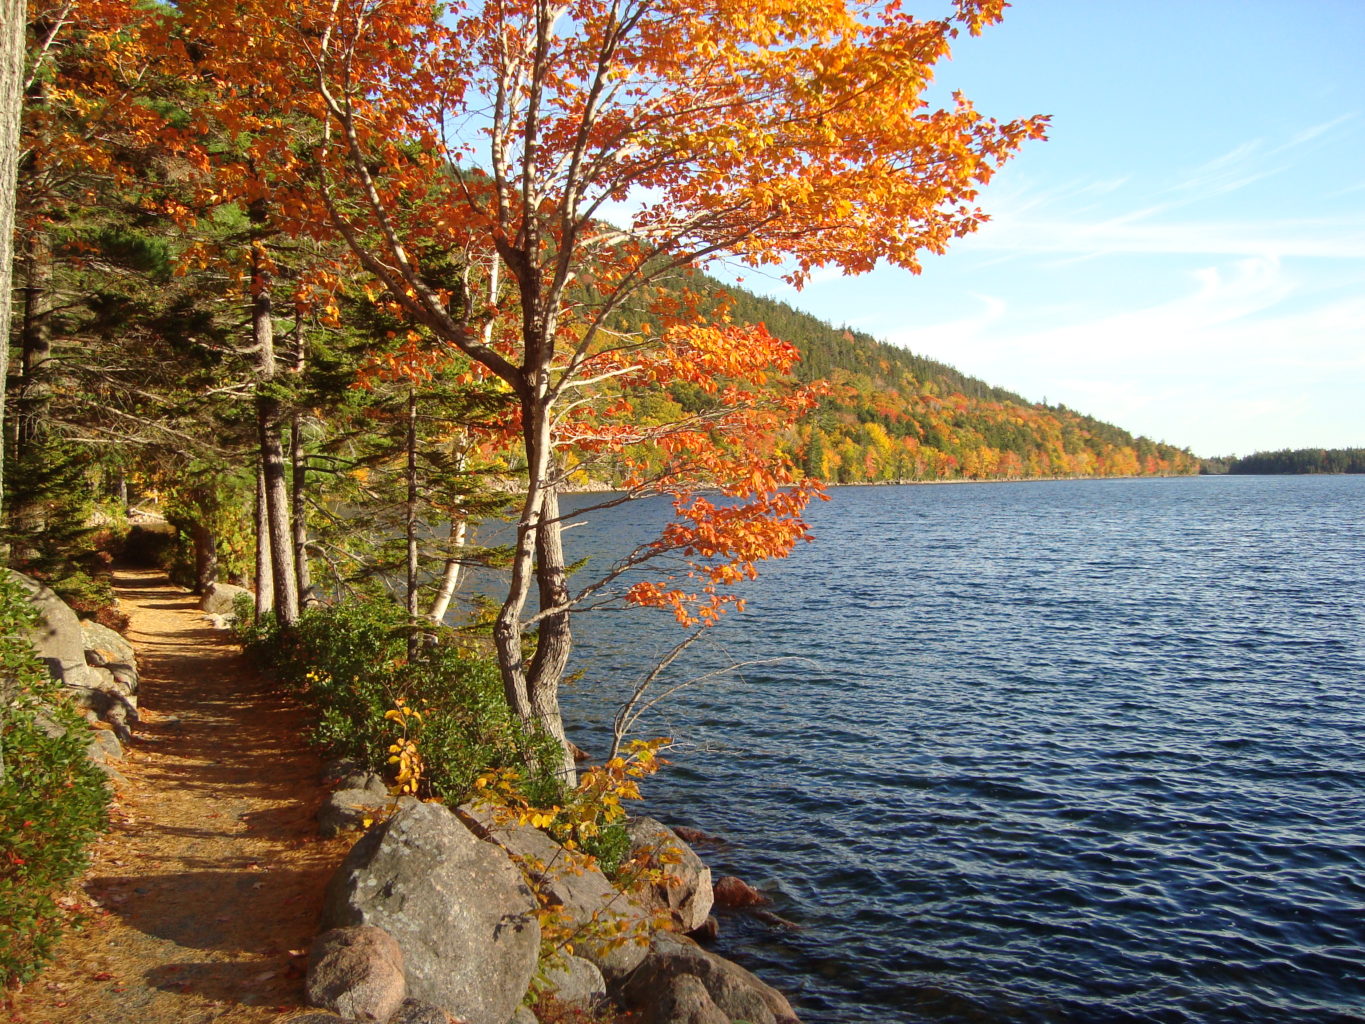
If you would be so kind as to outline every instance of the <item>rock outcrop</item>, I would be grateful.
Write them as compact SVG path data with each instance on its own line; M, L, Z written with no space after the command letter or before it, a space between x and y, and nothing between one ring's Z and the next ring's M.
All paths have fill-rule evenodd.
M239 595L251 596L251 592L245 588L225 583L216 582L207 588L201 599L200 607L207 615L219 617L230 620L234 614L234 604Z
M406 800L390 820L371 829L348 854L329 885L324 902L323 927L330 928L371 925L390 933L402 950L409 994L471 1024L506 1024L525 993L538 959L540 935L535 899L508 858L496 847L477 838L443 805Z
M634 1009L641 1024L798 1024L788 1000L746 970L703 949L676 929L706 923L710 902L710 870L672 830L652 819L634 819L629 828L637 852L647 852L675 878L649 895L652 907L618 890L589 857L560 845L540 830L505 819L492 809L467 804L453 811L441 805L402 798L391 820L372 827L347 856L328 887L322 927L337 929L320 938L309 974L310 1000L351 1020L381 1020L389 1012L388 1024L534 1024L535 1016L525 1007L533 973L540 968L534 991L564 1012L596 1013L607 999ZM392 1010L399 988L390 971L364 964L333 972L344 977L385 977L384 1000L358 998L369 982L324 985L323 956L350 956L347 936L370 933L389 936L400 951L408 999ZM357 765L340 762L328 765L323 777L348 787L337 794L374 792L380 783ZM542 919L555 954L539 965Z
M564 848L539 829L513 823L498 823L494 812L463 804L457 812L516 860L544 898L547 906L559 909L559 923L577 954L595 964L609 983L619 980L635 968L645 956L652 927L652 914L632 898L618 890L593 863L579 853Z
M140 683L133 646L117 632L97 623L82 621L51 589L28 576L9 570L12 576L27 591L30 603L38 610L40 621L31 634L33 645L52 678L61 684L74 703L84 710L95 729L88 748L90 758L115 775L111 762L123 760L123 747L132 740L132 728L138 721L137 695Z
M357 1020L387 1022L401 1007L407 994L402 954L398 945L386 931L370 926L333 929L323 933L315 940L309 958L306 979L306 994L311 1004Z
M348 830L367 827L369 823L384 816L392 804L392 796L380 775L360 769L351 769L337 781L340 787L324 800L317 813L320 834L329 838Z
M605 980L599 968L590 961L574 955L564 955L544 972L544 987L561 1003L569 1006L590 1009L606 997L607 991Z
M657 869L663 877L650 886L644 897L650 905L668 911L678 931L691 932L704 926L713 904L711 870L673 830L653 818L641 816L631 818L627 824L633 856L645 856L650 867Z
M654 936L648 955L623 988L626 1003L643 1010L645 1024L726 1024L740 1020L753 1024L796 1024L797 1018L786 998L743 968L704 949L685 937L661 931Z

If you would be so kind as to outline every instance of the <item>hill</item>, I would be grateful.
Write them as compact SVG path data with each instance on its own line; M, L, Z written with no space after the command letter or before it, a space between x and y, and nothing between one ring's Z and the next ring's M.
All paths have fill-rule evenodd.
M1365 473L1365 449L1333 449L1311 448L1258 453L1239 458L1233 456L1205 460L1203 471L1212 474L1350 474Z
M1195 474L1201 462L1187 450L1152 441L1065 407L1037 403L862 332L836 327L783 303L708 279L703 287L727 294L731 318L742 323L763 323L772 334L798 347L803 357L797 372L805 380L828 379L835 387L816 412L800 424L793 444L806 475L837 483L955 479L998 479Z

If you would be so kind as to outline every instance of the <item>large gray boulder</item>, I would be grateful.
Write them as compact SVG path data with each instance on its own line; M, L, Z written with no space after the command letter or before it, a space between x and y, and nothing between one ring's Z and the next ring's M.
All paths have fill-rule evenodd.
M329 930L315 939L309 958L306 979L306 994L310 1005L323 1008L356 1020L386 1022L399 1010L406 996L402 953L394 939L382 929L366 926Z
M104 665L119 664L135 666L136 660L133 646L127 639L113 629L91 620L80 621L85 651L90 652L99 652L101 656L97 663Z
M506 1024L526 992L538 958L540 935L535 898L502 850L474 836L446 806L407 799L388 821L371 829L348 854L328 885L322 918L323 929L369 925L388 931L402 950L410 997L436 1006L470 1024Z
M30 636L40 658L45 664L52 678L70 687L95 688L96 684L89 673L86 662L84 636L77 616L51 589L31 578L7 569L27 592L29 601L39 612L41 620Z
M367 789L343 789L330 794L321 804L317 813L320 835L330 838L349 830L367 827L367 823L383 817L391 801L391 797L387 792L377 793Z
M578 956L562 955L546 969L543 980L545 989L553 994L561 1004L591 1009L606 997L606 985L601 971L592 962Z
M452 1024L453 1019L444 1011L429 1004L408 998L389 1019L387 1024Z
M251 596L251 592L245 588L225 583L214 583L209 586L201 599L200 607L206 613L210 615L229 617L233 616L235 599L240 595Z
M567 930L566 940L573 946L575 954L593 963L610 983L623 978L644 959L655 922L652 913L633 898L617 889L588 857L565 848L537 828L498 820L496 812L466 804L457 810L472 826L508 852L522 867L549 907L559 909L560 925Z
M646 1024L711 1024L722 1019L760 1024L797 1024L796 1015L785 998L745 969L702 948L688 938L667 932L655 933L648 955L623 987L622 994L628 1004L644 1010ZM725 1017L717 1018L706 1005L706 1000ZM705 992L705 1000L701 998L697 982Z
M711 871L691 848L669 827L652 818L642 816L631 818L627 823L627 831L630 837L632 856L642 856L649 867L658 870L661 877L641 894L646 904L668 911L678 931L691 932L705 925L713 904Z
M702 981L693 975L680 975L669 980L664 989L654 994L653 1001L643 1012L643 1024L731 1024L731 1018L716 1005Z

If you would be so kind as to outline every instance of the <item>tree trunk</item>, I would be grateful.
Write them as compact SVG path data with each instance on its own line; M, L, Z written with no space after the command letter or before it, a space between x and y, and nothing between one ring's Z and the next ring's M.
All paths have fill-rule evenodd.
M546 519L557 519L558 502L549 481L551 471L549 409L535 401L523 403L524 442L528 456L528 484L514 552L508 594L493 628L507 702L526 727L541 729L559 742L562 762L555 769L568 786L576 783L576 768L567 743L558 704L558 685L571 648L568 613L560 612L540 621L536 652L528 668L522 654L522 618L533 578L537 584L541 611L557 605L564 594L565 576L559 522L546 523Z
M418 616L418 581L419 559L417 528L418 479L417 468L417 402L415 388L409 387L407 405L407 425L405 442L406 458L406 479L407 489L404 516L406 551L406 607L410 620L416 620ZM408 635L408 654L411 659L417 654L418 638L415 629L410 628Z
M252 250L252 318L253 340L258 360L259 378L255 400L257 419L260 465L274 596L274 611L281 626L293 626L298 620L298 592L295 583L288 495L285 479L283 451L280 440L280 403L268 390L276 375L272 299L272 276L261 244L255 244ZM265 216L258 208L252 208L252 221L258 222Z
M540 620L536 648L527 677L527 693L537 723L559 741L563 757L560 773L571 786L575 780L575 764L564 729L558 698L559 685L567 666L572 647L570 616L567 611L560 611ZM541 609L564 608L568 603L567 576L562 541L558 496L554 489L548 489L545 497L542 520L536 534L536 575Z
M217 582L218 572L218 558L215 534L209 526L200 521L195 521L192 526L191 533L195 549L195 594L205 594L212 585Z
M22 89L26 14L26 0L0 0L0 9L4 16L0 20L0 439L4 436L4 390L8 374L10 329L12 312L11 298L16 188L23 93ZM3 443L0 443L0 502L3 502ZM0 760L0 778L3 778L3 762Z
M266 491L263 467L258 465L255 514L255 537L256 543L255 576L256 613L258 619L274 609L274 577L271 557L269 525L266 507Z
M442 624L447 613L461 574L461 559L458 553L466 545L468 526L467 519L459 518L451 520L447 544L447 555L440 584L428 615L429 619L436 625Z
M42 228L35 228L26 238L23 259L22 316L20 328L20 377L16 389L16 400L14 411L14 464L30 463L35 471L41 466L41 445L49 429L52 360L51 329L53 268L50 247ZM21 566L38 555L37 541L45 532L48 524L43 502L31 490L25 495L11 493L9 516L14 538L11 554L13 563Z
M317 602L312 587L307 551L308 536L306 513L307 458L303 450L300 416L296 411L291 418L290 452L294 569L301 608Z
M24 259L23 314L20 336L21 360L20 400L16 413L17 458L22 459L45 433L50 390L52 287L53 270L50 247L44 234L38 228L26 240Z
M291 626L298 621L299 608L293 561L289 501L286 484L283 453L279 431L279 402L269 396L258 394L256 402L261 469L275 603L274 610L280 625Z

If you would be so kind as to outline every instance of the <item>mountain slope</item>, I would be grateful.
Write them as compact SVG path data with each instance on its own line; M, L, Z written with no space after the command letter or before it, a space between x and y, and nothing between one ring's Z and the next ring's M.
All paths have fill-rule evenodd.
M1188 451L1161 444L1061 406L1041 405L863 333L835 327L783 303L707 279L702 287L727 294L731 318L740 323L763 323L772 334L796 346L803 356L797 372L803 380L829 379L835 389L816 412L802 421L792 441L795 456L807 475L839 483L910 480L1163 475L1197 473L1200 461Z

